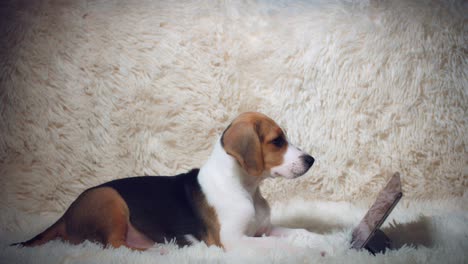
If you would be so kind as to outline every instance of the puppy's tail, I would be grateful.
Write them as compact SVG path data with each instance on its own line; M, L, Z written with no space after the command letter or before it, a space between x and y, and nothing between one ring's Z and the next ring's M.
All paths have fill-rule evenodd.
M27 241L10 244L10 246L20 246L31 247L41 245L46 243L51 240L53 240L57 238L63 238L63 237L65 233L65 223L61 217L56 223L51 226L41 233L37 235L31 239Z

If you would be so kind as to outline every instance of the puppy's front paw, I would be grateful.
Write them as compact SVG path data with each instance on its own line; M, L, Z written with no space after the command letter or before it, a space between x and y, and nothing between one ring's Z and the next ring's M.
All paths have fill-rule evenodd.
M146 251L150 252L154 252L159 254L160 255L167 255L169 252L169 250L165 248L158 245L156 245L152 247L147 249Z

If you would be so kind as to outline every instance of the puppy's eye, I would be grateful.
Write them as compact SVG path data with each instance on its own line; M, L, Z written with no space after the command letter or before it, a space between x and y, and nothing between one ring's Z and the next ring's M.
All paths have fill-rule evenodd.
M271 143L277 147L282 147L285 143L285 142L284 138L280 136L281 137L278 137L271 141Z

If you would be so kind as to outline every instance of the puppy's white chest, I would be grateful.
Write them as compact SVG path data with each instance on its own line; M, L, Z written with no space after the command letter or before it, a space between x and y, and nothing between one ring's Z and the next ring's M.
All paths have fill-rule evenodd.
M269 225L270 218L269 215L269 208L264 207L263 204L250 201L250 203L243 206L240 206L238 210L235 210L236 206L231 207L231 213L225 211L221 214L222 218L221 222L225 224L225 230L229 233L233 232L238 233L238 235L254 236L257 234L262 233L266 230Z
M220 238L223 243L245 236L253 236L258 234L259 229L268 227L269 223L269 209L268 205L261 195L258 186L258 180L246 174L234 158L225 153L220 143L217 143L209 160L201 169L199 175L199 181L200 185L209 205L216 211L220 227Z

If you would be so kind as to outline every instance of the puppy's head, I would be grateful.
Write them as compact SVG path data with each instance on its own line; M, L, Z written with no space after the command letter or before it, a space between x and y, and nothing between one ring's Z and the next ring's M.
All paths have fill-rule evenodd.
M240 115L230 124L224 132L221 138L221 143L225 151L236 159L239 164L249 175L256 176L266 175L274 177L296 178L307 172L314 162L313 157L295 147L287 141L286 137L282 129L270 118L260 113L252 112L248 112Z

